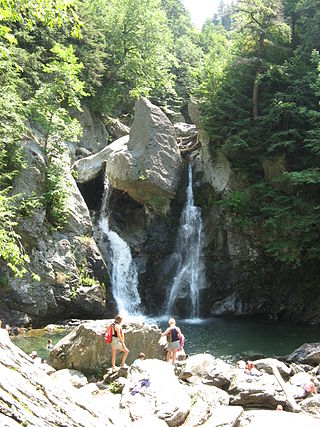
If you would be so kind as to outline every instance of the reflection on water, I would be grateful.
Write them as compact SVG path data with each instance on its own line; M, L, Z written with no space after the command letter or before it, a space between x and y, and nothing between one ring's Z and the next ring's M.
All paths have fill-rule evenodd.
M247 358L251 356L279 357L288 355L305 342L320 342L320 326L298 325L259 320L225 319L214 318L205 320L195 319L177 319L177 323L185 336L185 350L189 355L206 352L226 360L234 361L241 357ZM29 355L35 349L40 357L48 358L48 353L46 349L47 339L52 338L54 346L62 338L72 330L65 329L50 333L45 330L33 330L24 336L12 337L13 342ZM145 323L155 323L164 330L168 325L168 317L163 317L145 319Z

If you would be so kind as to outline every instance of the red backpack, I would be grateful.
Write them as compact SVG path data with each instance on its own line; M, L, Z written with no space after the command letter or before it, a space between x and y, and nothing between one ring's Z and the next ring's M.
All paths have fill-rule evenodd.
M104 340L107 344L111 344L112 340L113 331L112 330L112 324L108 326L106 331L104 335Z

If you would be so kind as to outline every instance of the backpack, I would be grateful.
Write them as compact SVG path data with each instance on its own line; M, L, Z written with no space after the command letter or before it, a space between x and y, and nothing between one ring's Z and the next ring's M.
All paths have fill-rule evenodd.
M180 341L179 340L178 332L176 328L172 328L170 332L170 342Z
M104 340L107 344L111 344L112 340L113 330L112 332L112 327L113 325L112 324L108 326L106 331L104 335Z

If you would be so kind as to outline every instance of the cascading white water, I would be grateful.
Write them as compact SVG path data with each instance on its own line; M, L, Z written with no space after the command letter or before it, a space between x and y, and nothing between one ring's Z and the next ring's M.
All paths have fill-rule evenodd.
M132 258L130 249L127 243L115 232L110 230L108 216L108 203L111 194L109 180L105 173L104 190L101 211L99 222L99 227L102 233L106 235L110 243L111 255L109 260L112 267L111 281L112 287L112 292L118 306L118 311L121 316L135 316L139 315L139 307L141 302L138 290L138 275L136 265Z
M192 186L192 169L189 163L188 177L187 199L181 215L176 244L174 253L169 263L174 265L176 269L175 275L170 292L167 309L168 315L172 312L177 299L183 297L189 296L191 301L191 317L199 317L199 290L205 287L205 269L202 257L202 227L201 208L194 206L194 200Z

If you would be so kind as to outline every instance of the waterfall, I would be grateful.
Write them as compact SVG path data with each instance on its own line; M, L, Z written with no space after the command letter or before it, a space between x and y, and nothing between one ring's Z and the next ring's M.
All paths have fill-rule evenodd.
M192 169L189 163L188 176L188 185L186 193L187 199L181 215L176 244L175 251L168 263L175 267L175 275L170 292L167 311L169 314L173 311L176 300L180 297L189 297L191 302L191 317L199 317L199 290L205 287L205 270L202 255L202 227L201 208L194 206L194 200L192 186Z
M108 205L111 192L110 188L109 179L105 173L104 188L104 192L102 202L101 212L99 222L99 227L103 234L108 238L110 245L110 257L109 261L112 267L111 281L112 287L112 292L117 304L119 313L122 316L135 316L139 314L139 307L141 302L138 290L138 277L137 268L132 258L130 248L126 242L115 232L110 229L108 215Z

